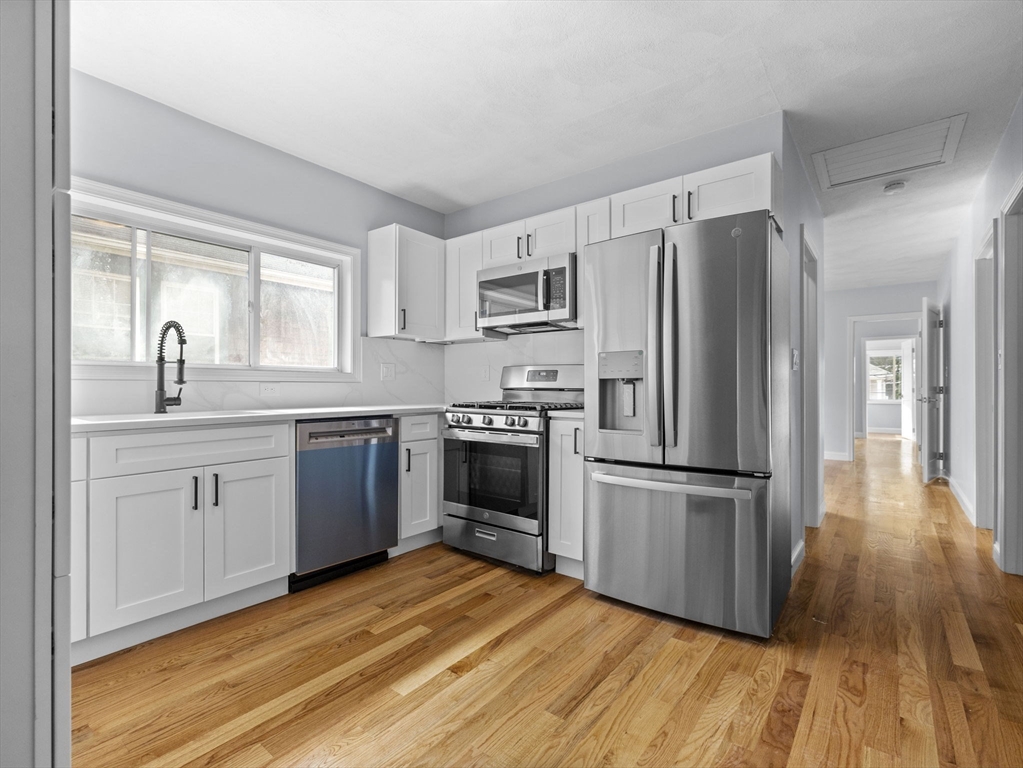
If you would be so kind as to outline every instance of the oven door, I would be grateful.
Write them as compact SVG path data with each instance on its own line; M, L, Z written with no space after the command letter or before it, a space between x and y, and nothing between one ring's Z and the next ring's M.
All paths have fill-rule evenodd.
M548 259L532 259L527 262L518 262L504 266L480 270L477 274L478 325L482 328L499 328L534 323L544 323L549 319L545 303L545 293L544 278Z
M441 432L444 439L444 469L443 510L444 514L536 535L541 535L545 513L544 436L535 434L486 432L482 430L446 429Z

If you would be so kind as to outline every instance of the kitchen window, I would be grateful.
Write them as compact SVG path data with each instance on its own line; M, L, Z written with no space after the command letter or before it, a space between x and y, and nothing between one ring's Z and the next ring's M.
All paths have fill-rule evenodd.
M274 378L280 380L359 380L354 330L358 321L358 250L77 179L72 194L72 353L74 378L149 378L160 326L171 318L183 324L188 342L184 352L193 378L235 380Z

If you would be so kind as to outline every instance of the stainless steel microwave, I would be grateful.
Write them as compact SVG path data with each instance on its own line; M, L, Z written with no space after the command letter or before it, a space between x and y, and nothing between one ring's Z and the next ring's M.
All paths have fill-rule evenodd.
M575 328L577 315L576 276L576 256L573 252L550 257L526 259L507 265L477 271L477 301L478 323L481 328L496 330L505 333L527 333Z

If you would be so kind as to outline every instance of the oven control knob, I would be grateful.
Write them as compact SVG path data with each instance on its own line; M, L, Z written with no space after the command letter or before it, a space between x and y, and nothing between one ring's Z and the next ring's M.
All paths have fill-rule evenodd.
M451 422L455 424L459 424L462 420L462 416L459 414L452 414L450 418Z
M462 416L462 424L468 425L472 424L472 420L470 415L466 414Z
M526 417L520 416L517 421L519 427L526 427L528 423L528 421Z
M516 418L512 416L507 416L505 419L505 425L513 428L516 424Z
M491 416L487 415L483 415L482 420L483 424L489 426L493 424L493 420Z

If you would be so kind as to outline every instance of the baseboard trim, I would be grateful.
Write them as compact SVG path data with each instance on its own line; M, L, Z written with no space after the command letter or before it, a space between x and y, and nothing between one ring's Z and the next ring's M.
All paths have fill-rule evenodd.
M71 644L71 665L75 666L148 641L175 631L288 594L288 577L286 576L263 584L171 612L80 640Z
M876 427L868 429L868 435L871 433L894 434L901 434L901 427Z
M858 431L854 432L854 437L858 439L864 438L866 437L866 433Z
M947 476L948 483L953 495L972 524L976 527L976 514L974 508L959 485L953 477Z
M852 459L847 452L838 452L824 451L824 459L834 461L852 461Z
M797 545L793 550L791 554L791 577L794 577L797 570L804 558L805 551L804 546L804 540L800 540Z
M826 514L826 503L822 498L819 509L818 527L822 524Z
M556 558L556 564L555 569L557 573L572 578L580 580L584 580L584 565L583 561L570 558L558 555Z

